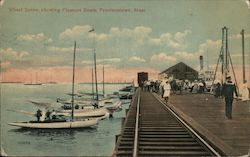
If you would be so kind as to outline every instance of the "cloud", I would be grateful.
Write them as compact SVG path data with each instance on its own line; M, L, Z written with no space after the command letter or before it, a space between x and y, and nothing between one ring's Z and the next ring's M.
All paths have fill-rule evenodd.
M109 35L102 33L96 36L98 42L99 41L105 41L109 39Z
M177 58L173 56L167 55L166 53L162 52L157 54L152 55L151 59L149 60L152 62L156 62L154 63L161 62L176 62L177 60Z
M53 47L48 47L48 50L52 52L73 52L74 48L72 47L59 47L51 46ZM76 48L76 51L79 52L79 51L82 52L90 52L93 50L89 48Z
M103 59L98 59L97 58L96 63L108 64L109 63L116 63L121 62L121 58L105 58ZM84 60L80 63L85 64L93 64L93 60Z
M203 43L199 45L198 51L196 53L197 55L201 55L208 51L216 52L220 51L221 44L221 40L211 40L209 39L207 40Z
M187 35L192 33L191 30L186 30L182 33L183 32L179 32L175 33L174 38L175 40L179 42L183 42Z
M98 59L97 62L107 62L116 63L121 61L121 58L105 58L103 59Z
M4 49L0 49L0 55L3 61L15 61L23 59L23 58L28 55L30 54L26 51L22 51L18 52L14 50L11 48L8 48Z
M141 41L143 38L147 38L148 34L152 32L152 30L150 27L138 26L133 29L123 28L115 27L111 27L108 33L101 33L99 34L95 32L91 33L89 33L89 29L90 30L93 28L89 25L77 25L73 27L65 29L59 36L60 39L67 39L86 38L93 38L94 35L97 41L106 41L110 39L119 37L120 38L132 38L137 41L139 42L143 42Z
M42 41L50 43L54 41L50 38L46 36L42 33L37 33L39 34L27 34L18 36L17 39L19 41L25 41L40 42Z
M89 33L89 32L92 28L92 26L88 25L78 25L74 26L75 27L65 29L65 31L63 31L63 32L59 34L59 38L62 39L69 39L67 38L73 39L81 37L85 37L84 36L86 37L91 35L93 33Z
M184 51L178 52L180 51L174 53L174 55L178 58L182 59L183 60L187 60L196 59L197 57L198 56L192 53L189 53Z
M125 36L134 37L140 37L144 36L144 37L149 35L152 31L152 28L143 26L137 26L133 29L124 28L114 27L110 28L110 31L109 32L110 36L116 37L120 36L121 37L127 37Z
M93 28L89 25L77 25L70 28L65 29L59 36L60 39L75 39L73 40L80 39L87 39L92 41L93 37L95 37L96 42L106 42L112 45L115 43L119 43L119 46L123 48L125 45L121 43L129 44L131 49L134 48L140 48L145 45L149 44L152 46L167 46L174 49L183 49L187 47L188 45L186 38L188 35L192 33L191 30L185 30L182 32L177 32L172 34L168 32L165 32L158 36L160 37L154 37L151 35L152 31L153 31L151 27L143 26L137 26L133 28L111 27L109 31L106 33L98 33L94 32L90 33L88 32Z
M229 36L228 38L231 39L241 39L242 37L242 36L239 32L238 34L234 34ZM250 34L244 34L245 39L246 38L250 38Z
M102 33L98 34L97 33L93 31L90 33L89 31L93 29L92 26L88 25L78 25L74 26L75 27L65 29L62 33L59 34L59 39L86 39L84 38L89 39L93 39L93 37L94 37L96 41L105 41L109 39L109 34Z
M147 61L143 58L135 56L133 56L129 58L129 61L134 62L145 62Z
M167 33L169 32L165 33L163 33L158 37L160 38L149 38L149 40L148 40L150 44L157 45L157 46L162 45L166 45L171 48L176 49L183 49L187 47L188 45L185 39L186 39L186 36L192 33L191 30L186 30L183 32L176 32L175 34Z
M189 53L185 51L174 51L172 52L163 52L157 53L152 55L150 59L151 64L160 64L164 63L166 66L166 64L170 65L177 62L177 61L181 61L185 60L191 62L195 59L197 59L198 60L196 55L192 53Z

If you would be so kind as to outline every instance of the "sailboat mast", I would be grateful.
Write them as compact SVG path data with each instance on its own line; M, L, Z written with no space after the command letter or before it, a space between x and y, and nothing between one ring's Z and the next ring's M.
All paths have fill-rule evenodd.
M244 30L243 28L241 32L242 38L242 53L243 67L243 82L244 84L246 79L245 78L245 52L244 48L245 50L244 45Z
M97 73L96 62L96 58L95 47L94 49L94 65L95 73L95 77L96 91L96 96L97 104L99 99L98 94L98 90L97 77Z
M94 101L94 76L93 67L92 69L92 97Z
M105 95L105 91L104 82L104 64L103 66L103 97Z
M94 27L88 32L93 32L93 49L94 53L93 51L94 55L94 63L95 77L96 90L96 94L97 106L98 104L98 99L99 101L98 94L97 80L97 76L96 63L96 59L95 44L95 35L94 31L95 31Z
M74 46L73 61L73 70L72 85L72 111L71 118L73 122L74 116L74 90L75 76L75 63L76 49L76 41L74 42Z

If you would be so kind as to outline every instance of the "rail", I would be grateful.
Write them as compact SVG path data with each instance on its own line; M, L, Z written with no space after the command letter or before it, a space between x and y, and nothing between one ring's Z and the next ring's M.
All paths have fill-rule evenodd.
M138 93L139 91L138 96L137 106L136 111L137 109L136 114L136 118L135 133L134 143L133 152L133 157L136 157L137 155L138 150L137 152L138 148L138 136L139 124L139 120L140 106L140 88L137 90L139 90Z
M215 156L220 157L222 156L210 145L195 131L184 121L174 112L176 111L174 111L163 102L164 101L160 99L154 95L154 96L167 110L171 112L173 116L179 120L191 133L197 137L195 138L197 138L213 153L214 153Z
M148 92L143 92L139 89L135 94L126 118L122 125L122 129L121 133L117 139L116 146L113 153L113 157L121 157L130 156L134 157L139 156L203 156L220 156L221 152L215 146L214 149L206 139L202 139L196 131L183 119L179 117L175 110L171 110L171 107L167 108L166 105L159 97Z

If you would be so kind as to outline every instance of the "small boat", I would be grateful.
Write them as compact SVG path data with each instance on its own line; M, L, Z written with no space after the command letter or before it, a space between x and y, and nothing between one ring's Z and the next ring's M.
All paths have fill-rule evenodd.
M85 117L85 118L88 117L100 117L110 113L110 111L108 109L104 108L100 108L96 109L77 109L79 110L74 109L74 117L82 118ZM67 117L71 116L71 110L63 110L59 111L56 111L55 115L61 116L65 116Z
M76 121L68 121L64 120L50 121L39 121L41 122L36 121L22 122L18 122L8 123L9 125L14 126L25 128L42 129L60 129L75 128L79 128L90 127L95 125L98 124L98 119L84 119L86 120Z
M114 111L118 112L122 110L122 102L118 100L115 100L117 101L110 99L112 100L108 100L104 101L98 105L101 107L107 108L109 111L113 113Z
M103 99L98 101L98 105L99 107L103 107L105 108L114 110L115 109L121 108L122 101L111 98L105 98ZM95 100L87 100L81 99L83 100L75 100L75 103L78 105L75 105L75 109L78 110L78 109L81 110L86 109L95 108L95 105L97 101ZM57 98L57 102L63 104L62 108L65 109L71 109L70 106L72 101L70 100L62 100L64 99Z
M126 93L124 94L120 94L120 97L118 97L122 100L127 99L132 99L133 94L131 93Z
M130 86L126 86L123 88L118 91L126 92L130 92L133 91L133 86L131 84Z

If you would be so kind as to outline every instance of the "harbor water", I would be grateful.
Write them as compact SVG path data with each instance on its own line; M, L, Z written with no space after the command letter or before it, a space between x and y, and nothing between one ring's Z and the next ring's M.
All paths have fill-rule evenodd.
M1 84L1 146L8 155L27 156L110 156L115 145L115 135L119 134L121 130L121 120L125 115L125 109L129 107L129 103L123 104L123 110L120 112L115 112L112 118L99 121L99 123L96 127L80 129L47 130L35 129L20 129L16 127L7 125L10 122L35 120L35 117L10 111L8 110L22 110L36 113L35 112L39 108L28 102L28 100L32 100L42 102L56 102L56 98L71 98L66 93L71 93L71 84L54 84L34 85L12 84ZM106 84L105 91L107 94L116 91L127 85L123 84ZM77 84L75 87L75 91L91 92L91 84ZM101 83L99 88L102 89Z

